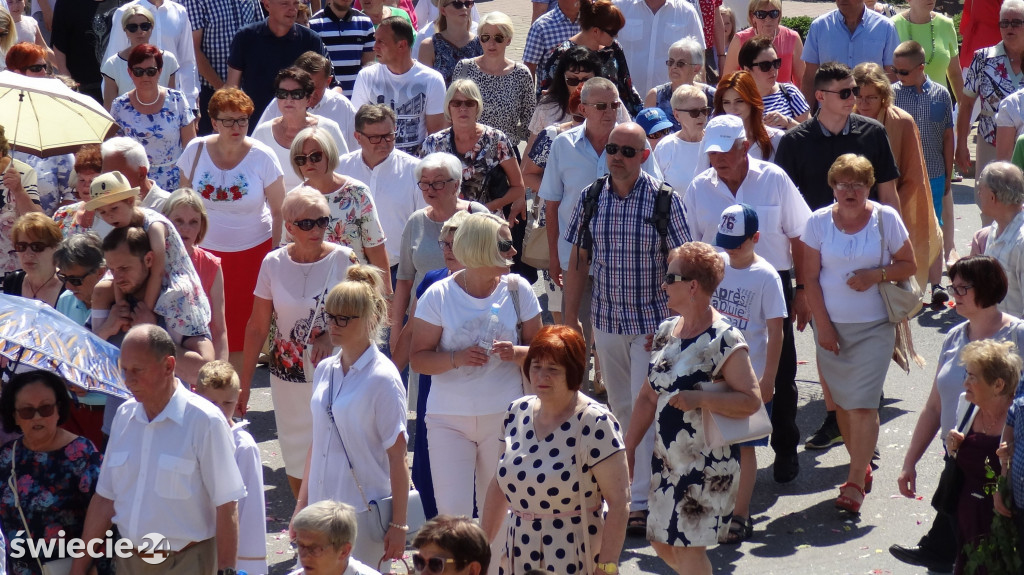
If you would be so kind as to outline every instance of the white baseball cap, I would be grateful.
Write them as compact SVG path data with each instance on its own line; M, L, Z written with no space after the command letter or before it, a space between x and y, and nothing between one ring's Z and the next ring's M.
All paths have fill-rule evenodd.
M703 142L705 152L728 152L733 148L735 141L746 137L743 121L737 116L725 114L713 117L706 126Z

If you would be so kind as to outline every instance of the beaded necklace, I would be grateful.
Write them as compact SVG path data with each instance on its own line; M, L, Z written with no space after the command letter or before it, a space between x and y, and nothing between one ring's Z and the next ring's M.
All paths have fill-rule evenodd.
M931 51L925 63L925 67L929 66L934 58L936 52L935 45L934 20L934 15L930 13L929 16L929 22L931 46ZM909 25L908 30L911 40L914 40L913 35L912 26L916 25L910 18L909 10L905 17Z

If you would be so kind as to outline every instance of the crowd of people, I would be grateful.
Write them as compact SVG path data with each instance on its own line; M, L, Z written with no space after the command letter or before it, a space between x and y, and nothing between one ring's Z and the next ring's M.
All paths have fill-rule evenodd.
M969 548L986 538L996 513L1018 523L1024 557L1024 453L1018 340L1024 325L1024 0L968 6L958 33L932 0L911 0L908 7L843 0L801 34L783 25L780 0L535 0L521 63L508 57L516 26L500 9L478 15L474 0L141 0L107 3L66 0L0 0L0 69L69 86L108 109L118 135L68 154L43 157L20 151L11 126L0 126L0 271L3 294L41 301L118 348L129 400L73 389L57 374L8 365L0 405L5 442L0 453L0 530L7 544L0 573L268 573L263 465L245 419L260 365L269 372L273 421L295 510L289 526L299 572L370 575L408 557L417 573L617 575L625 537L646 538L669 568L678 573L711 574L707 547L756 538L751 517L759 445L772 447L772 480L786 484L801 475L798 451L844 445L850 461L833 505L844 515L870 509L883 389L892 359L905 371L916 361L910 318L889 298L893 289L908 289L939 311L951 301L964 322L948 332L898 479L901 494L917 497L916 466L937 433L962 480L917 545L892 545L896 559L938 571L966 572ZM821 425L804 439L797 425L796 331L811 325L825 408ZM133 543L132 554L105 559L14 556L19 539L103 538L110 528ZM972 170L982 219L965 258L954 249L952 183ZM766 422L757 435L722 437L709 432L734 419ZM154 567L149 533L162 533L169 561ZM985 466L1007 478L993 490Z

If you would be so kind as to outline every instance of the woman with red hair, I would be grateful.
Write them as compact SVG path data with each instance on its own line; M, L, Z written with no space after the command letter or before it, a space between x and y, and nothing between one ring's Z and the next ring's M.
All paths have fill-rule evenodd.
M13 72L30 77L48 77L45 49L36 44L25 42L20 42L11 47L6 53L5 62L7 69Z
M136 47L143 44L150 44L155 24L154 16L148 9L140 5L136 4L128 6L121 18L120 24L130 43L128 47L113 55L102 63L100 70L103 76L103 97L104 107L109 111L115 98L128 92L134 88L131 66L128 62L131 51ZM159 84L164 87L175 89L175 73L180 67L174 54L166 50L159 50L163 60L159 77Z
M629 511L629 483L624 444L619 425L608 408L579 392L586 375L586 345L581 334L565 325L542 327L531 342L522 370L534 395L524 397L511 404L505 419L503 450L496 475L489 486L481 523L490 541L496 540L510 505L514 516L505 535L504 573L521 575L534 569L583 574L616 573ZM608 505L607 516L602 513L604 502Z
M757 84L750 72L738 71L727 75L719 81L714 100L714 115L728 114L740 117L743 121L747 139L750 143L749 156L755 159L773 162L779 141L785 132L765 125L763 120L764 106Z

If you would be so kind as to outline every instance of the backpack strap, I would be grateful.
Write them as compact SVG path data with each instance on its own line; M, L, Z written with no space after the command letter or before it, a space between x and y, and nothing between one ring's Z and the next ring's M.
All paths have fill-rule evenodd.
M669 252L667 240L671 209L671 201L674 191L672 187L663 181L658 190L652 215L646 222L654 226L660 237L660 247L663 256L667 257Z
M609 179L610 175L604 175L593 182L584 194L582 215L579 228L577 234L577 249L583 249L588 251L587 260L588 265L592 262L592 247L593 241L590 226L591 221L596 211L600 193Z

